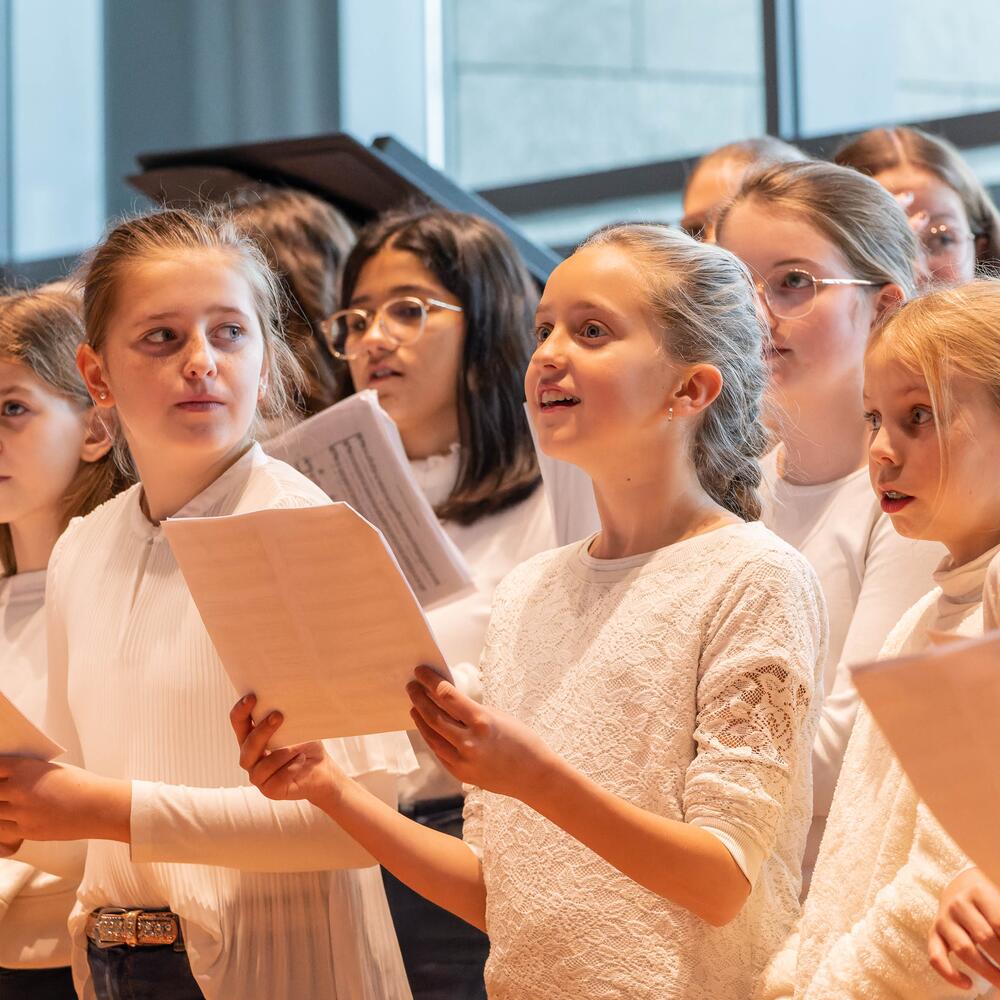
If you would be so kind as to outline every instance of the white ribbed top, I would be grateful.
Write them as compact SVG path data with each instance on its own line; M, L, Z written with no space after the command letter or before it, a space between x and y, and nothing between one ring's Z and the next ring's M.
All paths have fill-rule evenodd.
M84 914L97 906L167 906L181 916L192 969L207 1000L259 997L280 1000L314 996L340 1000L410 998L376 868L335 872L317 870L359 864L359 851L324 814L307 803L272 803L246 784L227 715L237 695L221 665L160 528L143 516L138 485L71 525L57 546L49 566L48 609L51 688L46 728L90 771L133 781L132 850L120 843L92 841L72 923L78 986L89 990L83 935ZM325 495L302 475L254 447L176 516L214 516L329 503ZM416 766L405 734L330 741L335 758L352 774L370 773L376 789L393 801L395 778Z
M688 911L639 886L546 819L513 798L472 790L467 800L465 840L482 853L491 951L485 975L492 1000L572 1000L619 997L640 1000L748 1000L755 977L798 915L799 862L811 814L810 751L819 709L819 675L827 638L820 586L806 560L758 523L719 528L643 556L603 561L587 555L587 541L539 555L512 571L498 588L482 663L483 701L516 715L574 767L626 800L663 816L703 827L724 840L754 886L740 914L724 928L713 928Z
M48 968L69 965L71 951L67 920L74 901L77 882L75 878L54 876L13 860L0 860L0 968ZM0 689L24 714L37 723L41 723L45 708L47 671L44 614L45 570L0 579Z

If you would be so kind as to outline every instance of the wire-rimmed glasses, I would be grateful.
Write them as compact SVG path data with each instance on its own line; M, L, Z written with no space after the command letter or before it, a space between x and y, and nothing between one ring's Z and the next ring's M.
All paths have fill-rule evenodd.
M917 232L926 257L935 262L954 258L964 254L969 242L976 240L976 234L962 228L943 222L936 222Z
M827 286L857 286L880 287L886 283L864 279L852 278L827 278L817 277L802 268L794 268L782 273L778 279L769 281L759 279L755 281L757 289L770 311L775 317L785 319L795 319L804 317L812 311L820 288Z
M383 337L393 350L403 345L410 344L417 340L424 330L430 311L440 309L458 313L463 311L461 306L430 298L423 299L415 296L403 296L388 300L374 310L356 308L340 310L329 316L324 325L327 342L333 355L343 361L353 361L363 353L362 340L376 321Z

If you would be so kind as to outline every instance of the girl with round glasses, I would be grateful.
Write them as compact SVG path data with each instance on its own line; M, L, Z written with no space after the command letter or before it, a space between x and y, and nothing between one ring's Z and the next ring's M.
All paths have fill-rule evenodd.
M830 646L824 674L825 701L814 750L814 817L803 868L804 887L808 884L857 709L857 699L846 664L874 657L900 615L931 587L931 574L944 553L938 545L899 537L867 481L867 434L861 395L864 350L873 327L913 293L917 243L901 209L877 183L845 168L812 161L773 167L749 177L717 223L718 243L747 262L772 333L766 354L770 373L769 399L775 446L764 459L765 523L810 559L823 585L830 618Z
M988 193L954 146L945 140L911 127L872 129L856 137L838 150L834 161L871 176L896 197L906 212L921 241L927 278L936 284L953 285L973 280L977 273L992 275L1000 264L1000 216Z
M524 411L523 376L530 356L537 291L508 239L492 224L471 215L428 209L390 213L362 231L344 269L340 310L325 323L331 352L342 361L343 392L372 388L398 427L416 479L471 569L475 591L428 612L430 624L454 676L467 693L478 696L478 666L496 585L515 565L557 544ZM483 968L488 950L485 935L386 875L386 888L415 999L484 997ZM462 786L440 766L416 732L412 733L421 769L403 780L400 793L401 810L430 828L462 836Z

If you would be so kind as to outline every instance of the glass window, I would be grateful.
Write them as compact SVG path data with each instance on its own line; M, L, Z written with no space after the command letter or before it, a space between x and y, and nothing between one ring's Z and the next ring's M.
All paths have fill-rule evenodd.
M760 0L577 0L568 6L564 0L445 0L444 76L446 103L446 162L449 173L463 186L483 188L681 157L764 131L763 53Z
M800 130L804 137L859 130L881 123L921 121L1000 108L1000 64L993 41L1000 36L1000 5L994 0L957 0L953 4L932 0L842 0L832 5L822 0L799 0L796 21Z

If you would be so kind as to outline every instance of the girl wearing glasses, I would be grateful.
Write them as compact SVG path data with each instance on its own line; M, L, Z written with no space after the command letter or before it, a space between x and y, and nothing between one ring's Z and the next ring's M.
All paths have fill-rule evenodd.
M1000 449L1000 283L978 281L925 295L906 305L872 336L865 359L864 390L871 481L896 530L905 537L938 539L947 552L933 577L934 588L905 613L885 643L881 656L904 656L924 651L937 642L977 637L984 631L984 590L991 561L1000 553L1000 479L990 473ZM981 972L997 978L985 955L998 955L993 929L980 912L967 926L986 949L978 955L963 932L931 947L935 967L948 974L946 983L927 960L928 937L935 931L940 895L969 862L917 795L868 710L862 706L849 745L812 884L797 931L778 954L764 978L766 1000L897 997L912 1000L946 1000L997 995ZM952 947L971 960L960 972L944 955ZM970 725L996 725L995 718L970 720ZM995 760L975 761L982 768L995 768Z
M281 720L275 713L254 730L248 698L231 712L243 763L264 795L314 800L410 885L490 933L491 950L485 977L495 1000L626 997L630 1000L747 1000L761 969L798 914L799 860L811 814L809 770L826 633L820 587L807 561L758 522L759 457L766 440L759 412L766 382L761 323L748 273L732 255L668 227L625 225L597 233L551 274L536 314L536 346L525 381L530 409L544 452L580 466L594 482L602 526L596 535L522 563L499 586L482 659L483 706L423 667L409 688L420 732L451 774L475 786L466 805L466 845L407 820L344 778L316 743L264 753Z
M931 587L931 574L944 553L939 546L897 536L867 480L866 433L861 394L864 349L874 326L913 292L916 240L895 200L872 180L845 168L814 161L771 168L748 178L718 222L718 242L744 259L753 274L772 334L766 351L770 377L769 402L777 444L764 459L765 523L809 558L823 584L830 620L830 647L824 674L825 701L814 751L814 820L803 868L807 887L858 705L846 664L873 658L902 613Z
M408 1000L409 993L378 871L371 857L315 808L265 802L225 751L232 737L224 718L233 690L160 527L165 517L215 516L330 503L317 487L293 469L264 455L253 439L258 420L280 417L298 382L299 368L281 333L281 289L255 244L227 218L166 211L118 224L94 251L85 274L84 306L86 339L76 358L97 410L115 412L123 436L115 446L134 461L141 482L68 526L55 548L48 569L46 605L49 675L46 728L78 766L0 757L0 849L44 868L47 841L89 839L85 869L70 922L74 971L81 996L103 1000L232 1000L238 998L361 1000ZM329 742L330 753L394 809L397 778L416 765L404 733Z
M872 176L900 202L922 244L927 277L935 284L953 285L972 280L979 272L993 277L1000 266L1000 216L988 193L954 146L945 140L912 127L875 128L853 139L838 150L835 162Z
M344 392L372 388L398 427L415 476L471 569L476 591L429 612L431 626L454 676L468 694L478 694L477 670L496 585L518 563L556 544L523 405L523 375L531 350L531 332L537 292L509 240L492 224L475 216L430 209L390 213L362 231L345 265L341 292L344 308L326 324L332 352L343 361ZM386 886L415 1000L470 1000L484 995L483 970L488 944L483 934L387 875ZM440 766L417 733L412 734L421 769L402 780L401 809L427 827L461 836L463 799L460 783Z

